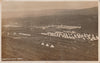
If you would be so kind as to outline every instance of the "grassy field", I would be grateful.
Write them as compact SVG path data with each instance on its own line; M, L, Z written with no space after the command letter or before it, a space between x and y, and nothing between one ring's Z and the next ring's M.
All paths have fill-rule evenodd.
M32 35L33 36L28 37L22 36L17 36L17 37L21 37L17 39L13 37L16 37L16 36L13 35L7 36L2 37L3 41L2 39L3 42L2 43L3 50L2 54L3 59L6 58L23 58L21 59L7 59L10 60L26 60L24 61L28 60L32 61L33 60L97 60L98 58L98 41L94 41L90 42L92 41L75 40L60 38L54 37L44 36L38 33L42 32L42 29L41 31L37 29L32 29L35 31L26 31ZM56 47L54 48L52 48L44 46L41 45L42 42L49 44L49 45L52 44ZM12 30L8 31L11 35L13 32L17 32L13 30L11 31ZM26 30L21 30L16 33L21 32L23 31L25 33L24 31Z

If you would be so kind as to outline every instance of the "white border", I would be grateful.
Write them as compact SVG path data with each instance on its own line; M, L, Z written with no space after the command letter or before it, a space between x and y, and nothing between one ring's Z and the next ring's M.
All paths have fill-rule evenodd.
M0 36L1 34L1 1L0 3ZM1 60L1 35L0 37L0 62Z
M100 63L100 54L99 55L100 50L100 46L99 45L100 45L100 41L98 41L98 48L99 52L98 50L98 56L99 58L98 59L99 61L1 61L1 55L0 56L0 63ZM98 1L98 32L100 32L100 28L99 30L100 24L99 26L100 22L99 23L100 20L100 15L99 17L100 13L99 10L100 12L100 0L4 0L1 2L8 1ZM1 13L1 7L2 5L0 1L0 30L1 28L1 16L2 18ZM0 37L0 45L1 43L1 35ZM98 33L99 37L100 39L100 33ZM1 50L1 44L0 46L0 52ZM0 31L0 36L1 34L1 29ZM0 53L1 54L1 51Z
M100 21L99 23L100 19L100 0L98 0L98 36L100 40L100 33L99 34L100 30ZM100 63L100 41L99 39L98 42L98 60Z
M99 1L97 0L2 0L5 1Z

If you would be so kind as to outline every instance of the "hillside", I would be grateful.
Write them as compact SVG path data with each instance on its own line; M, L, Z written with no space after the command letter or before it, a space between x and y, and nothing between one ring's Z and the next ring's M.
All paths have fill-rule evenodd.
M73 26L74 25L78 26L82 26L82 30L81 31L85 30L83 31L88 32L93 32L91 33L96 32L97 34L98 22L98 8L97 7L93 7L93 8L82 9L78 10L71 10L59 9L45 10L41 10L45 12L39 14L38 12L39 15L38 16L34 16L34 11L33 14L31 10L31 15L29 11L29 14L24 13L27 14L21 17L3 18L3 22L7 22L8 24L11 23L16 23L16 22L23 26L27 27L31 25L32 26L37 25L41 26L39 25L49 25L54 24L52 25L56 24L54 25L58 24L57 25L61 24L65 25L69 25ZM39 12L41 12L40 10Z

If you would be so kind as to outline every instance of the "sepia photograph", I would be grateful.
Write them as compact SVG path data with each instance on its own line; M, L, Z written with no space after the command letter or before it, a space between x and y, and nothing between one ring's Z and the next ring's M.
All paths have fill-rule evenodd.
M2 25L2 34L1 38L2 40L1 44L2 52L1 56L2 56L1 60L4 61L98 61L98 2L96 1L59 1L61 2L55 1L37 1L39 2L33 1L15 1L17 2L11 1L6 1L2 2L2 21L1 19Z

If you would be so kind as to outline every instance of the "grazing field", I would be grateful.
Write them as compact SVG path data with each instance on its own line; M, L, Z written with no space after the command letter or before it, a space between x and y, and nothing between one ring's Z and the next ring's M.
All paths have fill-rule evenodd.
M21 27L19 31L19 28L15 28L11 30L7 31L2 34L4 34L2 38L3 44L2 42L3 50L3 57L4 59L2 60L20 60L18 61L23 60L32 60L30 61L35 60L97 60L98 56L97 53L98 55L98 45L97 47L98 43L98 40L90 41L90 40L74 39L68 39L60 37L50 36L43 35L40 33L45 32L47 31L44 30L35 28L29 29L31 30L25 29L23 31L23 26L22 29ZM11 59L6 59L9 58ZM14 59L15 58L17 59Z

